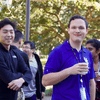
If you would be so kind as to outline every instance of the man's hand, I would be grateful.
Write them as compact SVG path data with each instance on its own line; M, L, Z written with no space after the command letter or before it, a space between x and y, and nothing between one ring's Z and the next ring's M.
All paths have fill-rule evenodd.
M77 63L79 64L75 64L75 65L71 67L71 74L76 75L74 74L86 75L88 72L89 68L87 63Z
M42 92L42 98L44 98L45 94L45 92Z
M25 81L23 78L19 78L19 79L14 80L9 83L8 82L8 87L6 87L17 91L22 85Z
M100 73L99 75L100 72L95 72L96 78L95 76L95 80L100 80Z
M45 94L45 92L42 92L42 98L44 98ZM37 100L41 100L39 99L37 98Z

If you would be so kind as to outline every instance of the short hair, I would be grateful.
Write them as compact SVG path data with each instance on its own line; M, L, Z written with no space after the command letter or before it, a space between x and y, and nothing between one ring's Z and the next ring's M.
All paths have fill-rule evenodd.
M13 42L16 43L17 42L21 39L23 39L23 35L21 31L16 29L15 32L15 37Z
M88 27L88 22L87 21L83 16L79 15L75 15L71 17L69 21L68 28L70 28L70 24L72 20L79 19L80 19L84 20L86 25L86 30Z
M100 41L94 38L93 39L87 40L85 44L86 45L87 44L91 44L94 48L95 46L96 50L97 52L100 48Z
M29 41L25 41L24 44L30 44L31 49L35 49L35 44L33 42Z
M10 24L13 28L15 31L16 25L16 24L8 19L9 18L5 18L5 19L0 21L0 29L6 25Z

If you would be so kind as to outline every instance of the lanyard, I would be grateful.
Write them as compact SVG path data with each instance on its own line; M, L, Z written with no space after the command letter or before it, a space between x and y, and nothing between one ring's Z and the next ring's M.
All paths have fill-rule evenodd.
M71 45L70 45L75 57L78 63L79 63L79 61L78 57L77 57L75 52ZM82 51L82 63L83 61L83 47L81 45ZM80 82L83 83L82 76L81 74L80 77ZM68 43L70 44L69 40Z

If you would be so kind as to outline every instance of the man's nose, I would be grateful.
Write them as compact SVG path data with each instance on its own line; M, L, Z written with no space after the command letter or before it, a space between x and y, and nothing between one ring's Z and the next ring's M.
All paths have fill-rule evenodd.
M8 30L7 35L7 36L11 36L11 34Z
M79 28L76 28L76 32L80 32Z
M25 51L25 47L22 47L22 50Z

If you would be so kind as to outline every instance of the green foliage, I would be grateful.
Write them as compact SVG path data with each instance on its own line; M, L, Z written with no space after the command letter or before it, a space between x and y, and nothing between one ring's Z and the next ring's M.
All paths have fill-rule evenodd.
M78 14L83 16L86 18L89 23L89 30L88 34L84 40L84 44L87 39L96 38L100 38L100 0L48 0L45 2L37 2L33 0L31 0L30 7L30 38L29 36L30 41L35 42L36 46L36 50L37 49L41 50L42 54L49 54L51 50L62 43L67 39L69 38L69 36L67 31L67 27L69 19L72 15ZM25 36L25 30L26 12L26 0L13 0L12 5L9 7L6 6L8 5L2 5L0 2L0 7L1 5L2 9L0 12L0 20L1 20L8 17L8 18L17 23L17 29L21 30L24 34Z
M47 61L42 61L43 64L47 63L45 62Z
M51 87L50 89L46 89L45 92L45 96L52 96L53 90Z
M44 71L45 65L47 61L41 61L43 67L43 71Z

